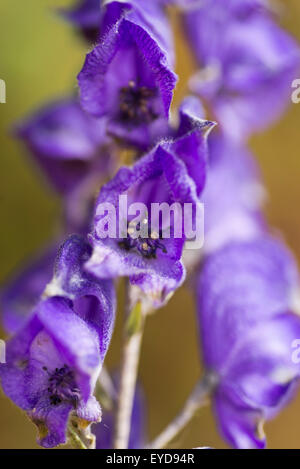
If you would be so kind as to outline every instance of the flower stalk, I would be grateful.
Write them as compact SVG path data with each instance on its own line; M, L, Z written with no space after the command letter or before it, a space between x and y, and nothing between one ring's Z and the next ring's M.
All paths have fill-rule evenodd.
M123 351L123 356L121 368L120 382L116 418L116 425L114 447L116 449L127 449L129 441L131 419L138 369L144 327L145 317L142 311L141 304L137 303L129 314L126 314L127 319L125 325L125 339ZM126 289L126 308L130 305L129 296L129 282L127 282Z

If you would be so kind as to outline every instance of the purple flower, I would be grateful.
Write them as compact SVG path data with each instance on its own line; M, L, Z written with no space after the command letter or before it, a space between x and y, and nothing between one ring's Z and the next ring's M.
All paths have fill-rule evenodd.
M53 280L47 287L41 300L26 323L7 344L6 363L0 366L0 376L3 389L7 396L23 409L37 426L39 431L38 443L45 447L53 447L66 442L66 432L69 416L77 420L78 426L82 428L101 419L101 409L93 394L94 390L111 337L114 320L115 302L113 286L109 281L97 281L91 275L83 273L82 266L90 255L90 246L81 238L74 235L65 242L56 260L55 273Z
M146 441L145 432L145 406L143 393L141 391L138 386L135 394L132 413L130 431L129 444L128 449L142 449L145 445ZM96 449L113 449L114 423L115 416L112 411L103 411L102 421L93 428L93 432L96 437Z
M22 139L33 154L55 188L64 195L66 203L66 213L72 224L79 225L82 219L86 218L86 212L89 207L89 202L95 186L99 188L99 182L114 168L114 148L110 140L106 135L106 127L104 119L95 119L83 111L76 99L70 98L50 104L30 118L19 124L17 128L17 134Z
M201 65L201 69L191 82L192 89L205 99L211 108L217 121L228 135L239 139L246 138L254 132L262 130L280 116L290 101L291 83L297 73L299 65L299 49L295 41L272 21L266 11L256 7L258 2L239 2L235 0L228 5L221 0L206 0L199 8L185 13L184 18L186 33L193 48L197 61Z
M100 278L110 278L128 275L131 283L138 286L158 306L166 300L167 296L179 286L184 278L184 270L181 260L182 251L188 229L181 225L183 204L191 204L190 225L194 224L199 204L199 196L203 189L205 180L207 151L206 136L213 123L199 119L188 113L188 102L182 110L181 125L176 138L163 141L141 159L131 168L121 168L115 177L101 189L96 205L93 231L89 239L93 247L93 254L85 268ZM160 218L157 225L151 217L154 204L164 204L169 208L175 203L174 216L170 216L165 225ZM127 207L134 203L143 203L147 213L142 213L139 207L135 213L127 213ZM127 196L126 207L120 200L120 196ZM139 232L138 236L132 236L133 225ZM107 203L116 210L106 212ZM194 180L193 176L197 167L198 172ZM178 221L176 229L174 220ZM109 232L114 225L116 229ZM176 233L178 226L181 231Z
M269 237L262 237L250 242L233 242L208 257L200 273L197 286L198 314L205 367L209 373L215 375L217 384L213 396L214 407L221 431L229 443L236 448L262 448L265 444L265 438L261 431L261 422L275 415L291 397L299 377L299 366L292 359L292 342L300 337L300 318L293 313L293 295L299 284L298 272L291 256L280 242Z
M237 144L217 134L213 134L209 139L209 167L206 186L202 198L205 211L205 236L204 249L207 253L217 249L228 242L235 240L239 241L254 239L265 229L265 223L260 209L264 198L264 189L256 162L252 154L243 145Z
M226 8L240 14L248 13L258 9L267 9L267 0L227 0L226 4ZM207 7L209 6L209 0L156 0L163 5L174 5L179 7L183 10L187 10L194 11L195 9Z
M69 10L60 10L60 12L64 18L74 24L81 32L86 39L91 42L95 42L98 40L100 33L101 11L102 0L79 0L76 6Z
M182 9L188 9L197 7L199 4L199 0L157 0L160 4L166 6L170 5L179 7Z
M176 83L176 77L172 70L173 62L173 48L170 44L170 29L167 19L159 5L155 2L136 1L122 2L114 1L107 4L106 11L101 26L103 34L99 43L92 52L87 55L83 68L78 77L81 94L81 103L85 110L95 116L108 116L108 131L125 142L145 148L163 134L167 129L167 119L172 98L172 94Z
M107 350L112 333L112 329L114 324L115 300L115 293L113 283L109 280L99 280L89 273L85 272L83 268L85 264L89 259L92 253L91 246L81 236L75 235L71 235L67 240L62 247L55 263L53 280L46 287L43 297L61 296L68 299L72 302L74 311L86 322L98 331L100 347L101 360L103 360Z

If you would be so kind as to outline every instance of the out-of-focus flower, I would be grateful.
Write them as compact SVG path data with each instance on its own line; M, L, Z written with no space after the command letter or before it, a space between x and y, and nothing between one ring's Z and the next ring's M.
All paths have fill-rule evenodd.
M91 253L90 246L81 238L74 235L65 242L56 260L55 273L53 280L47 287L41 300L26 323L7 344L6 353L6 363L0 366L1 383L4 391L17 405L23 409L37 426L39 431L38 443L46 447L52 447L65 443L68 420L71 414L76 420L79 428L85 428L92 422L100 421L101 409L93 394L94 390L111 337L115 312L115 300L113 286L109 281L98 281L89 274L83 272L82 267Z
M184 13L184 24L187 35L201 69L191 80L191 88L206 100L225 133L236 139L246 138L252 133L263 129L279 117L289 103L291 83L299 67L299 49L295 41L276 24L266 10L257 7L260 2L240 2L236 0L225 4L222 0L204 0L198 8Z
M91 42L95 42L99 39L100 33L101 11L101 6L104 0L79 0L76 5L72 9L59 11L62 16L76 26L81 32L86 39Z
M104 119L96 119L85 113L76 99L70 98L50 104L30 118L21 123L17 127L17 134L23 140L38 162L55 188L64 195L66 204L66 214L71 224L79 226L87 217L87 213L91 196L103 181L106 176L113 170L115 163L114 155L115 149L110 139L106 134L106 125Z
M176 76L173 71L173 47L170 43L171 32L167 18L157 2L135 1L122 2L118 1L112 1L107 4L101 25L103 35L99 43L92 52L87 55L83 68L78 77L82 105L85 110L95 116L106 116L108 120L108 131L115 136L128 143L146 148L166 132L167 128L167 119L174 89L176 82Z
M228 242L235 240L239 241L255 239L266 228L261 209L265 193L257 165L253 156L245 146L233 143L230 139L223 138L220 134L214 134L209 139L209 165L207 173L207 181L202 199L205 211L205 238L204 249L206 253L216 250Z
M140 449L144 448L146 443L145 426L145 408L144 397L138 386L135 395L133 405L130 429L130 433L128 447L130 449ZM103 411L102 419L100 423L93 427L93 432L96 437L96 449L113 449L113 441L115 426L114 419L115 421L115 414L111 411Z
M254 9L263 8L267 8L269 3L268 0L227 0L226 7L231 10L241 13L253 11ZM192 10L208 6L208 2L211 0L155 0L164 5L174 5L179 7L184 10Z
M299 366L292 361L292 342L300 336L300 318L292 312L292 300L294 289L298 288L299 277L296 267L290 254L280 242L268 237L261 237L254 241L246 242L232 242L207 258L201 270L197 285L198 315L201 334L204 361L207 371L215 376L216 384L213 399L215 411L220 428L228 442L236 448L262 448L266 444L260 423L276 414L293 394L299 375Z
M219 131L211 135L208 140L208 149L207 176L204 190L200 200L204 205L205 220L204 227L204 244L202 249L185 249L183 258L185 267L190 270L197 266L202 256L210 253L231 241L240 241L254 239L265 231L265 221L261 211L265 196L265 192L256 162L252 154L243 144L235 142L227 138ZM198 116L201 111L197 102L188 98L190 113L194 102L194 113ZM198 165L194 165L192 173L199 176ZM181 127L184 122L184 115L181 121Z
M213 124L188 114L188 103L182 111L181 125L176 138L163 141L141 159L131 168L122 168L112 180L101 189L96 205L94 228L90 238L94 253L86 265L87 270L102 278L128 276L132 284L136 285L151 298L155 306L160 306L173 291L180 285L184 278L184 270L181 260L182 251L187 235L187 221L183 219L183 204L190 204L191 210L189 224L194 226L195 219L198 214L199 196L203 189L205 180L207 149L206 137ZM151 219L154 203L158 209L163 204L169 210L175 203L173 217L171 211L167 223L160 218L157 223ZM134 203L142 203L147 212L142 214L136 205L136 213L128 213L128 208ZM114 213L106 212L106 204L115 207ZM125 207L120 200L120 196L127 196ZM198 171L195 179L193 178L196 167Z
M37 304L46 286L51 280L53 273L53 266L56 255L56 250L52 247L38 257L18 273L4 288L1 295L1 305L2 323L6 332L11 335L15 333L22 327Z

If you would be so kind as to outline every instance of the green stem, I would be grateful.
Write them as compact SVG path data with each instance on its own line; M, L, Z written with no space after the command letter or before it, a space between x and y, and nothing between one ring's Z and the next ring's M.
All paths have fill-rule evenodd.
M88 449L87 447L81 439L79 435L76 433L75 429L73 429L71 425L68 428L68 432L69 442L73 449L87 450Z
M115 449L127 449L128 447L131 423L132 410L136 384L141 347L144 328L144 316L142 312L140 303L138 303L129 314L126 314L125 337L121 370L116 419L116 426L114 446ZM128 291L127 292L127 309L129 304ZM127 290L130 288L127 283Z

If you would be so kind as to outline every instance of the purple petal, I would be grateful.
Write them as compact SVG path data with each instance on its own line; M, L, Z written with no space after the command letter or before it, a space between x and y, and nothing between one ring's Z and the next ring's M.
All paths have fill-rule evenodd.
M279 118L290 101L291 83L299 68L300 55L298 46L292 38L276 25L266 13L256 9L251 10L238 8L234 3L231 8L224 8L223 2L209 0L206 6L185 14L186 31L199 63L203 68L193 79L191 83L192 89L208 101L217 120L226 134L232 138L239 140L245 139L254 132L262 130Z
M211 252L231 241L244 241L257 238L265 230L265 223L261 212L261 208L264 197L264 190L254 156L242 145L235 144L229 140L214 134L209 139L209 167L206 186L202 198L205 211L205 235L204 248L207 252Z
M48 296L60 296L72 300L74 310L79 316L98 332L100 344L101 358L103 360L107 351L112 334L114 324L116 304L115 291L112 281L108 280L99 280L83 270L84 264L88 261L91 254L91 247L82 237L75 235L71 235L67 240L62 247L56 260L54 278L48 286L45 295Z
M185 239L183 234L181 238L162 238L156 241L155 255L148 257L143 250L144 243L148 245L147 239L143 244L141 239L129 245L127 236L127 244L118 236L114 239L110 237L104 239L98 232L99 215L97 215L98 208L104 203L109 203L116 208L116 214L117 222L123 215L119 203L119 195L128 195L128 205L133 202L143 202L147 207L150 215L152 202L171 204L175 202L180 204L189 203L195 208L199 202L195 183L188 173L188 168L184 161L185 154L180 143L181 137L176 140L164 142L135 164L133 168L122 168L111 182L102 188L96 206L96 212L91 242L93 246L93 255L86 265L87 269L100 278L124 276L129 276L131 282L138 285L146 292L156 298L164 297L174 289L176 285L181 283L183 279L183 268L180 262L183 246ZM202 178L201 166L203 154L200 150L200 155L193 155L198 163ZM202 144L204 139L200 139Z
M98 39L100 34L101 12L102 0L79 0L74 8L67 10L59 10L60 13L64 18L72 23L81 30L83 34L89 41L94 42Z
M158 26L161 24L162 12L155 19L154 23L150 22L153 7L149 7L142 11L136 2L110 2L107 7L107 12L103 19L105 33L99 44L92 52L87 55L83 68L78 77L82 105L86 111L96 116L109 116L109 131L129 143L147 147L156 138L166 130L166 118L168 114L176 81L176 77L171 68L171 55L161 40L165 35L160 32L160 36L157 35Z
M199 294L198 299L205 360L208 366L219 368L225 366L224 359L235 344L244 337L239 331L248 332L250 326L253 327L258 323L290 310L292 294L298 283L298 273L290 253L276 240L267 237L263 237L249 242L231 243L208 257L199 278L198 290ZM219 344L216 348L214 344Z
M63 194L68 194L79 186L84 186L87 179L91 185L91 173L96 173L99 180L109 169L112 159L103 148L110 142L105 134L106 130L104 119L94 119L83 111L76 99L71 98L55 102L49 105L25 121L20 123L17 128L17 134L25 143L34 156L54 187Z
M77 417L87 422L99 422L101 419L102 413L101 408L98 402L94 396L90 396L87 402L85 404L81 401L78 407L77 406L76 413Z
M215 399L215 410L221 431L228 442L236 449L264 449L266 444L265 440L265 436L262 430L262 425L263 423L261 414L258 411L247 408L235 406L232 402L228 401L220 391Z
M299 278L295 264L290 254L280 242L266 236L250 242L232 242L208 257L200 274L198 286L198 305L204 361L207 369L217 374L218 383L215 394L217 416L223 433L229 442L238 448L263 447L263 440L259 439L256 432L258 420L269 418L277 414L288 401L292 394L299 379L300 367L292 358L292 344L300 335L300 319L292 312L292 295L298 286Z

